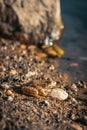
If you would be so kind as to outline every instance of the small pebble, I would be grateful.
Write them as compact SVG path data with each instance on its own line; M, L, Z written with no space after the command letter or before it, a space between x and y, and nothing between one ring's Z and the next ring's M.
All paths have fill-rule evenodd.
M20 46L21 49L26 49L26 45L22 44Z
M48 86L49 87L54 87L58 84L57 83L56 81L52 81Z
M11 87L7 84L1 84L1 88L4 89L9 89Z
M12 96L13 94L11 90L7 90L6 93L7 96Z
M71 88L72 90L77 92L78 90L77 86L75 86L77 85L73 83L71 86Z
M55 69L54 65L51 65L49 68L50 70L54 70Z
M73 103L78 103L76 99L75 98L71 98L71 99Z
M41 101L40 104L39 102L40 106L49 106L49 102L47 100L43 100L45 101Z
M8 96L8 101L13 101L13 97L12 96Z
M11 75L16 75L18 73L16 69L12 69L10 72Z
M6 71L6 68L4 66L0 66L0 70L5 71Z
M83 130L81 126L79 124L75 123L70 125L72 126L71 127L75 129L76 130Z
M22 53L24 55L28 54L27 53L26 50L23 50Z
M38 92L40 93L37 93L41 96L47 96L47 94L44 89L39 89Z
M72 114L71 117L72 120L76 120L76 115L74 114Z
M37 55L39 59L45 59L47 56L47 54L45 53L38 53Z
M51 96L54 98L56 98L60 100L66 100L68 97L68 93L62 89L58 88L54 89L53 89L51 93Z
M26 78L28 78L33 76L37 73L33 71L34 72L30 71L26 74Z

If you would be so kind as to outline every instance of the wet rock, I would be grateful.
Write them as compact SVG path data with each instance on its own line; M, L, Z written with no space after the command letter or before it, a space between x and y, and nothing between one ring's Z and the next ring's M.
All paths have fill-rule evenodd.
M62 101L67 99L68 97L68 93L62 89L58 88L54 89L53 89L51 93L51 95L53 98L57 98L58 100L62 100Z
M35 0L28 0L24 1L16 0L8 0L10 1L4 0L0 0L0 35L2 35L10 38L10 36L16 36L16 38L22 40L20 41L28 40L32 42L38 42L38 41L42 43L44 41L44 42L47 41L48 44L48 42L50 37L55 40L59 38L62 30L63 26L61 19L60 8L60 2L59 0L49 1L51 0L46 1L42 0L39 1ZM45 40L43 39L47 39ZM36 6L37 5L39 6Z

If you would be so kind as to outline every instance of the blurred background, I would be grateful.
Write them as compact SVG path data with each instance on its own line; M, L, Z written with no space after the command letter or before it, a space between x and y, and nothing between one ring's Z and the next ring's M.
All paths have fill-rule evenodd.
M64 49L65 53L64 57L63 58L59 60L60 65L59 69L63 72L68 72L72 79L72 81L84 80L87 81L87 0L60 0L61 2L61 9L62 17L64 25L65 28L64 28L62 37L60 41L60 46Z

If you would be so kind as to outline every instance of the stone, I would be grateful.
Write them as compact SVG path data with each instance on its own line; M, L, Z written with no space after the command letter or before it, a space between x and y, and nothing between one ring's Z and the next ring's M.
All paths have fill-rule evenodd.
M14 93L10 90L7 90L6 93L7 96L12 96L13 94Z
M23 41L30 41L30 43L35 43L39 42L43 43L43 42L47 41L48 44L49 39L51 39L55 40L59 39L61 32L61 31L63 28L63 26L61 18L60 4L60 0L0 0L0 36L11 38ZM39 6L36 6L37 5Z
M68 93L62 89L60 88L55 88L51 91L51 95L50 93L51 97L52 97L62 101L67 99L68 97Z
M71 126L74 130L83 130L83 129L80 125L76 123L72 123Z
M71 89L76 92L78 91L78 89L75 83L74 82L71 86Z
M4 83L5 84L1 84L1 88L4 89L9 89L10 87L8 84Z
M13 101L13 97L12 96L8 96L8 101L12 102Z

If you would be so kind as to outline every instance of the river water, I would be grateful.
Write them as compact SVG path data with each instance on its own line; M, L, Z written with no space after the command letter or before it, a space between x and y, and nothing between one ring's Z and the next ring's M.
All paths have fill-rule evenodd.
M65 27L63 33L62 37L60 41L61 44L59 45L64 49L65 53L65 54L63 58L59 60L60 65L58 69L59 71L66 72L70 75L72 81L76 81L81 80L87 81L87 0L61 0L61 10L63 22Z

